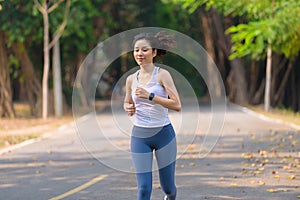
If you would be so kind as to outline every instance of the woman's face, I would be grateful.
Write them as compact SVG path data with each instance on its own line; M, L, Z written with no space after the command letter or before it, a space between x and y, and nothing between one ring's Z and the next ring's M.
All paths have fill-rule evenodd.
M147 40L143 39L136 41L135 45L134 46L134 56L135 60L139 66L147 65L153 63L153 59L156 55L156 50L153 51L152 47L151 47L149 42Z

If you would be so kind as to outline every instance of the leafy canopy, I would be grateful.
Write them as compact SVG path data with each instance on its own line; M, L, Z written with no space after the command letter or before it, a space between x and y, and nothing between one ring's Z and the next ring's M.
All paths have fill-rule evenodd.
M232 54L229 58L242 57L248 55L252 55L252 58L259 59L265 57L268 46L271 45L272 50L279 53L283 53L288 58L292 59L297 55L300 50L300 0L263 0L265 1L257 0L162 0L166 2L173 2L181 4L183 8L188 9L191 13L201 6L205 6L208 9L213 8L225 16L236 16L245 18L248 22L231 27L225 32L232 35L232 40L234 44L232 50Z

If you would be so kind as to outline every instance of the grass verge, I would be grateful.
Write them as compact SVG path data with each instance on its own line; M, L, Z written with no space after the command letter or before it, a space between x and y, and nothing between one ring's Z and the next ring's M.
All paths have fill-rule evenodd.
M0 148L6 147L9 146L18 144L27 140L38 138L40 136L37 134L31 134L29 135L8 135L0 136Z
M28 104L24 103L14 103L15 112L17 113L17 117L13 119L0 118L0 149L14 145L25 141L30 139L34 139L39 137L48 132L56 130L60 126L67 124L73 121L73 115L67 114L59 118L49 117L45 120L40 118L35 118L30 115L30 109Z
M268 112L264 111L263 107L261 106L247 106L247 108L256 112L264 115L271 118L282 120L283 122L290 123L300 126L300 113L298 112L294 112L290 110L286 109L281 109L275 108L271 110Z

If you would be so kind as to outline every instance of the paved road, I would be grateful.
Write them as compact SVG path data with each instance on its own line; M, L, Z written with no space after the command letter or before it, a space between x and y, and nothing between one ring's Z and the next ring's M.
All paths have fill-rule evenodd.
M300 192L300 163L299 132L287 125L270 121L264 120L254 115L243 112L239 107L231 105L227 109L222 135L214 149L206 158L200 158L199 153L209 149L220 134L214 128L219 121L210 122L212 116L207 106L200 107L200 111L191 109L184 110L183 115L174 113L170 114L178 135L178 156L176 172L176 182L178 189L178 200L216 199L217 200L234 199L253 200L257 199L280 200L296 199ZM26 199L30 200L57 199L73 199L79 200L89 199L132 200L136 199L136 185L129 153L128 153L130 121L123 113L107 114L103 113L98 115L96 119L88 117L80 119L81 124L78 128L72 124L65 126L34 143L0 155L0 199L7 200ZM157 173L154 171L152 200L162 200L163 194L159 186ZM204 135L211 130L206 138L207 142L203 147ZM98 123L98 130L93 126L94 120Z

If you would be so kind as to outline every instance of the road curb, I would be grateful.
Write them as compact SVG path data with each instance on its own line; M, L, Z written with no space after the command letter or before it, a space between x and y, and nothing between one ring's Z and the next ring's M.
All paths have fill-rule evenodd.
M9 152L13 151L13 150L21 148L28 145L32 144L41 140L43 138L39 137L38 138L26 140L20 143L4 148L0 150L0 155L2 155Z
M298 131L300 131L300 126L292 123L289 123L279 119L275 119L267 116L263 114L261 114L249 109L249 108L235 104L230 104L235 107L241 111L245 113L256 117L260 119L265 121L272 122L289 126L293 129L294 129Z

